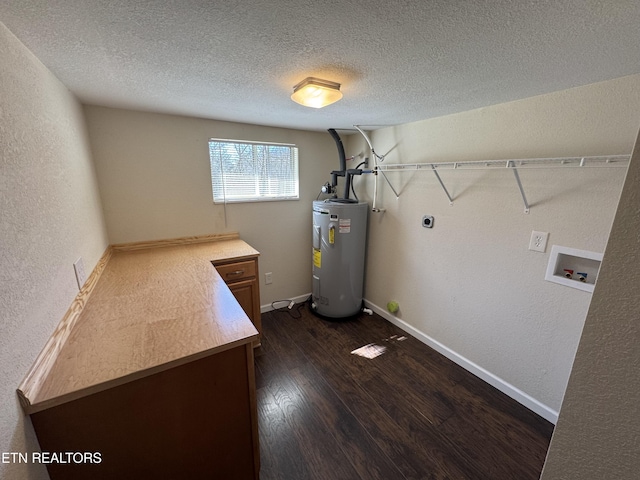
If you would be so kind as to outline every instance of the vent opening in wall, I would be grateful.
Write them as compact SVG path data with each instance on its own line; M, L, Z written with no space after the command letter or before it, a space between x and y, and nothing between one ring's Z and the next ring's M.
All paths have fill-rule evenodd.
M546 273L545 280L589 292L593 292L603 256L601 253L593 252L555 245L553 244Z

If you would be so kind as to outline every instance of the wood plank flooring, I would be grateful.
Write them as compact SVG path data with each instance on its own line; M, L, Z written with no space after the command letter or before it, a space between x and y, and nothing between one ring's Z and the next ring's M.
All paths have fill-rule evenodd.
M380 317L365 315L346 321L331 321L319 318L310 313L306 304L298 304L290 311L274 311L262 314L263 331L262 345L256 352L256 371L261 463L261 480L412 479L526 480L539 478L553 428L551 424ZM350 354L353 350L372 343L386 348L385 353L372 359Z

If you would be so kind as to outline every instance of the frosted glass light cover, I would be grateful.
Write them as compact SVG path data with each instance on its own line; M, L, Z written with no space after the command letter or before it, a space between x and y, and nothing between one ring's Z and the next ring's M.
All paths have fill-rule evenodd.
M343 95L340 91L340 84L311 77L309 77L294 86L294 91L291 97L292 100L304 106L315 108L321 108L331 104L341 99Z

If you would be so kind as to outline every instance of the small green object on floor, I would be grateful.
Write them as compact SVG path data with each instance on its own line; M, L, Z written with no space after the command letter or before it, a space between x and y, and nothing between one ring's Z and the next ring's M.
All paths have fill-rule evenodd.
M394 314L398 312L399 308L399 306L398 302L394 301L389 301L387 304L387 308L389 312Z

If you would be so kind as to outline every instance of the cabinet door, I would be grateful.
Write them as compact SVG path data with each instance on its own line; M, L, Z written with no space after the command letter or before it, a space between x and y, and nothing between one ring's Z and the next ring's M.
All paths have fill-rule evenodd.
M247 315L252 321L257 330L261 333L261 317L259 303L259 296L257 279L242 281L228 284L229 288L234 295L236 299Z

